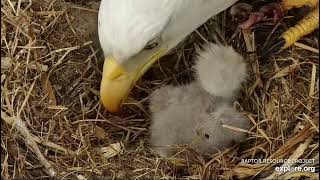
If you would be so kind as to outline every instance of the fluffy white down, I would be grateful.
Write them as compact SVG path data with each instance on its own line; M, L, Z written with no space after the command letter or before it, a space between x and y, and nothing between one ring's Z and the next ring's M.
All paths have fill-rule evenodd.
M187 145L199 153L213 153L228 147L234 142L238 142L242 140L246 137L246 133L241 132L228 129L221 126L224 124L238 128L249 130L250 126L249 120L245 118L233 108L230 101L235 95L240 87L241 82L245 81L246 73L246 66L241 56L234 51L231 47L227 47L211 44L210 43L204 51L200 52L196 64L196 75L198 78L190 84L176 87L168 85L155 90L150 97L150 110L152 114L152 121L150 129L151 133L151 143L159 154L164 157L172 155L178 151L177 146Z
M197 147L197 151L201 153L213 153L219 150L221 151L233 144L232 143L241 141L247 137L246 133L231 129L223 126L223 125L227 125L232 127L241 129L246 130L250 130L250 121L233 108L230 104L218 103L215 108L214 111L200 115L197 123L195 129L197 129L198 133L203 138L205 134L209 135L209 138L204 138L204 141L199 143Z
M154 148L161 156L165 157L173 154L174 150L173 147L179 145L190 145L196 136L195 135L194 127L196 126L196 118L202 116L199 114L205 114L206 110L210 107L211 102L214 102L202 88L196 83L192 83L188 85L176 87L172 86L164 86L156 90L151 94L150 101L150 110L152 114L152 121L150 129L151 133L151 143L156 147Z
M196 81L188 85L176 87L170 86L163 86L152 93L150 99L150 110L152 114L152 122L150 128L151 135L150 140L154 150L159 153L162 157L168 157L173 155L177 152L181 151L181 146L186 145L192 148L197 152L201 154L208 153L214 153L218 150L223 150L228 147L234 142L238 142L246 138L246 133L235 131L222 127L223 124L239 128L248 130L250 126L249 120L245 118L223 99L212 96L203 89Z
M203 88L213 95L218 96L225 97L229 97L233 96L240 86L245 80L247 75L246 69L246 65L243 60L242 56L235 51L232 47L228 47L211 43L206 46L204 50L199 52L197 57L197 61L195 67L198 78Z

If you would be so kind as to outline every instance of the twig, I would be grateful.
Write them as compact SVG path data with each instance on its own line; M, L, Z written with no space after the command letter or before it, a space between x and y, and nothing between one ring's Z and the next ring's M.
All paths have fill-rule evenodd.
M256 52L255 41L254 33L253 33L249 30L242 30L242 33L245 41L246 49L247 53L251 53L249 54L248 55L249 61L252 65L252 67L256 77L256 83L259 87L263 87L263 85L260 76L260 72L258 60Z
M25 143L31 147L31 148L38 158L40 162L47 170L50 176L53 177L57 175L56 171L46 159L41 152L37 145L37 144L33 138L34 137L29 131L27 127L23 121L18 117L10 117L6 115L7 114L1 111L1 119L2 119L8 124L15 127L20 133L24 138Z

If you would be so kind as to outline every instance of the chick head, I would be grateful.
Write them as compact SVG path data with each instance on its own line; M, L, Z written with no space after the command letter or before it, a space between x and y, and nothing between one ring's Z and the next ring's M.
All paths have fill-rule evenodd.
M229 105L218 105L212 112L208 112L204 114L199 114L198 117L196 126L194 131L195 135L195 139L199 141L194 145L196 151L202 154L205 153L213 153L218 150L222 150L227 147L231 145L235 142L238 142L245 139L248 133L239 130L239 129L244 130L249 130L250 126L249 120L245 118L238 112L234 108ZM233 127L231 129L223 126L224 125L228 125L226 126Z
M203 88L208 92L215 96L225 97L229 98L235 96L236 92L240 87L242 82L244 82L247 76L246 64L245 64L242 56L235 51L232 47L228 47L211 43L206 46L204 50L199 52L198 53L197 59L195 67L196 73L198 80Z

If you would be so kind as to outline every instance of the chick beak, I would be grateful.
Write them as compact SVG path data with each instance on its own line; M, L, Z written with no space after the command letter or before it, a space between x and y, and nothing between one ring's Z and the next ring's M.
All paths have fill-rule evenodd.
M111 56L106 58L104 62L102 79L100 89L100 95L101 101L104 107L110 112L119 112L121 105L127 98L130 92L139 78L161 57L168 51L161 48L156 51L144 53L141 53L131 59L127 60L123 64L119 64L115 58Z

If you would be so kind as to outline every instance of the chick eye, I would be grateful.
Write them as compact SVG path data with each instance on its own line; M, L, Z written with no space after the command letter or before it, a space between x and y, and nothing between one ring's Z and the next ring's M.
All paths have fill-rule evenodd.
M148 42L146 46L144 48L145 50L149 50L153 49L159 45L159 41L158 43L157 38L154 39Z
M209 137L209 134L204 134L205 138L209 139L210 135Z

